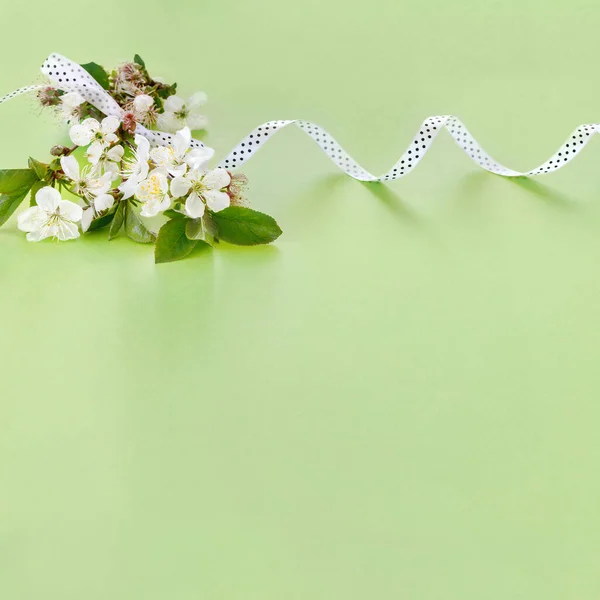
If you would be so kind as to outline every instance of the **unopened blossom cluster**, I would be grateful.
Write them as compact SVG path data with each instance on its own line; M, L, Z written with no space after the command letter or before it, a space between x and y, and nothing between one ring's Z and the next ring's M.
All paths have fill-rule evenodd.
M215 151L207 146L192 147L192 129L203 129L208 121L199 111L206 100L205 94L198 92L185 100L174 93L176 88L150 78L144 66L136 63L126 63L110 74L108 91L124 110L121 118L103 115L76 91L63 93L51 87L43 89L38 96L42 105L53 107L68 126L72 147L57 146L50 151L56 158L48 167L47 185L38 189L32 206L18 216L18 227L27 233L27 240L36 241L51 237L61 240L72 239L87 231L94 221L114 212L116 204L126 202L135 207L142 217L155 217L169 209L190 219L201 219L207 213L216 213L232 205L242 204L246 178L242 175L235 175L222 168L210 168L209 163ZM151 146L150 140L136 132L137 124L176 133L170 146ZM77 202L63 198L63 189L78 197ZM81 147L83 154L79 160L74 156Z

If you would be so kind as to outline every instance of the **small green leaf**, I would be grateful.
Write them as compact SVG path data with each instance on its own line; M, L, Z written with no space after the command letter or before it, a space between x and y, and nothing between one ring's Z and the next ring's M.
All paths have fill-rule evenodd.
M141 57L137 54L135 54L134 57L134 63L138 64L140 66L145 69L145 63Z
M186 235L186 220L182 219L172 219L163 225L158 233L155 249L155 262L158 263L170 262L182 259L189 255L194 248L199 242L196 240L189 240Z
M130 204L127 208L125 218L125 230L128 237L134 241L140 243L153 243L156 239L155 234L148 230L137 213L136 213L134 209Z
M127 206L127 202L122 201L118 203L115 213L110 226L108 239L111 240L117 237L123 225L125 217L125 213Z
M94 62L79 65L84 69L105 89L109 89L109 77L107 73L103 67Z
M48 184L43 181L35 181L32 186L31 188L30 199L30 206L34 206L37 204L36 199L36 195L38 191L44 187L48 186L46 185Z
M37 176L42 181L46 176L48 172L48 165L40 162L35 159L30 157L28 161L29 168L34 171Z
M30 169L13 169L9 170L0 170L0 225L4 224L17 208L28 193L32 186L38 179L34 171Z
M186 225L185 229L186 237L190 240L199 240L203 239L203 230L202 219L190 219L186 219Z
M163 100L167 98L172 95L175 95L177 90L177 83L173 83L172 85L163 85L158 88L157 93L158 97L162 98Z
M92 231L100 229L112 223L115 217L116 211L112 212L97 218L92 221L87 231Z
M237 206L231 206L211 215L218 228L220 238L230 243L240 245L253 245L270 243L279 237L282 232L276 221L268 215L245 207Z
M186 216L182 213L172 209L167 209L167 210L163 212L163 214L171 219L178 218L182 219Z

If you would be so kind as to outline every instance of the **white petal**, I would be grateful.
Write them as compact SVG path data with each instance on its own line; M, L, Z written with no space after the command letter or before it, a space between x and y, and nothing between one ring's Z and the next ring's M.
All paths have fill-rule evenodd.
M89 147L86 152L87 159L92 165L96 165L99 161L104 150L103 144L98 141L94 141Z
M159 166L166 166L172 163L174 159L174 153L172 148L163 146L158 147L154 148L150 151L150 157L155 164Z
M157 179L161 192L166 193L169 189L169 185L168 181L167 176L162 173L157 173L153 176Z
M203 182L206 187L210 189L218 190L228 186L231 180L229 173L225 169L221 168L216 168L205 175Z
M187 118L187 123L192 130L202 130L207 128L208 124L208 118L202 114L196 113L190 113Z
M111 186L112 180L115 175L113 172L106 172L100 177L87 179L87 187L90 194L97 196L104 194L109 190Z
M108 160L117 162L121 160L124 154L124 149L121 145L117 145L112 148L107 152L106 156Z
M190 182L187 177L180 176L174 178L171 182L171 194L174 198L178 198L186 195L190 188Z
M37 192L35 197L37 205L46 212L54 212L58 208L59 204L62 200L60 193L55 189L49 186L47 186L42 188Z
M61 157L60 162L62 168L67 177L74 181L79 181L79 165L75 157L71 155Z
M113 133L108 133L103 136L103 141L105 145L105 146L110 145L116 143L119 139L117 135Z
M214 149L206 146L192 149L186 154L185 159L186 163L190 166L191 169L198 169L202 167L213 157L214 153Z
M147 112L154 104L154 99L150 96L146 94L142 94L135 97L133 102L134 110L142 112Z
M89 128L82 124L78 124L70 127L69 135L73 143L79 146L86 146L91 142L93 135L92 131Z
M190 128L186 126L177 132L172 142L173 149L178 157L182 157L189 148L191 143L191 132Z
M115 132L120 126L120 122L118 118L114 116L108 116L103 119L101 126L101 130L103 134L111 134Z
M99 178L99 179L101 183L101 188L107 187L106 189L109 189L112 182L115 179L114 172L109 171L105 173ZM100 193L104 193L105 190L103 192L99 192L95 195L97 195Z
M54 235L58 240L65 241L70 239L74 239L79 237L79 230L76 224L68 221L60 220L57 226L56 231Z
M103 166L104 166L105 173L110 173L112 178L112 179L116 179L120 174L119 164L117 162L111 161L106 161Z
M33 206L18 215L18 227L21 231L30 232L38 231L47 221L48 217L45 211L37 206Z
M169 111L165 111L165 112L159 115L159 119L158 124L160 128L168 132L174 132L181 128L181 126L186 124L176 117L174 113Z
M203 196L208 206L212 211L217 212L226 208L230 205L230 198L227 193L214 190L208 190L203 192Z
M205 104L208 100L206 93L200 91L195 93L187 100L186 105L192 111L197 108Z
M139 161L147 161L149 156L150 150L150 143L148 139L140 135L135 135L135 142L137 146L137 156Z
M101 124L94 118L88 118L83 121L82 120L82 125L87 128L94 134L102 129L101 128Z
M184 176L187 171L187 164L184 163L176 166L172 166L168 168L168 173L173 177Z
M83 215L81 221L81 227L83 232L86 232L89 228L94 216L94 210L90 207L83 209Z
M40 240L50 237L56 237L58 233L58 224L53 221L52 224L48 223L40 229Z
M165 196L159 205L159 211L162 212L170 208L171 204L171 197L167 196Z
M144 179L148 176L149 170L149 164L147 159L142 162L138 162L137 164L137 168L139 179Z
M204 215L205 209L205 205L201 198L193 191L187 199L185 205L185 213L192 218L200 218Z
M153 217L157 215L161 212L161 203L155 199L145 202L142 206L141 212L140 214L145 217Z
M164 104L164 108L165 112L178 112L183 108L184 104L184 100L180 97L176 95L171 95L165 100Z
M120 184L118 189L123 193L123 199L127 199L132 197L136 192L136 188L141 181L136 178L132 177Z
M42 240L48 237L48 232L47 227L44 227L28 233L27 232L26 239L31 242L37 242Z
M82 219L83 211L82 207L78 205L73 202L66 200L61 200L58 205L59 212L62 218L74 222L78 222Z
M102 194L95 198L94 203L94 207L97 212L101 212L108 209L112 207L114 203L114 197L109 194Z

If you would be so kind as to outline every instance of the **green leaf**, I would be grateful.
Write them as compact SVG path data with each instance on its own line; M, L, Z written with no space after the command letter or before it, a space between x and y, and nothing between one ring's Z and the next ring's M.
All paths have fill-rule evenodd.
M32 186L31 188L30 199L30 206L35 206L37 203L35 198L38 191L43 188L47 186L47 183L43 181L35 181Z
M168 209L163 212L163 214L171 219L178 218L182 219L186 216L182 213L172 209Z
M109 213L93 220L92 221L87 231L92 231L100 229L112 223L115 217L116 211L115 212Z
M172 95L176 94L177 87L177 83L173 83L172 85L164 85L158 88L157 94L160 98L165 99Z
M230 243L240 245L253 245L270 243L279 237L282 232L276 221L268 215L245 207L237 206L231 206L211 215L218 228L220 238Z
M45 179L48 172L48 165L40 162L33 158L29 156L28 164L30 169L33 170L37 177L41 180Z
M134 57L134 63L138 64L140 66L145 69L146 68L145 63L141 57L137 54L135 54Z
M155 264L174 261L182 259L189 255L194 248L198 244L198 240L189 240L186 235L186 220L182 219L172 219L163 225L158 233L155 249Z
M31 186L37 178L34 172L30 169L9 169L7 170L0 170L0 193L9 194L19 191L24 187L30 188Z
M34 171L30 169L13 169L9 170L0 170L0 225L4 224L17 208L28 193L32 186L38 179Z
M134 241L140 243L153 243L156 239L155 234L148 230L137 213L136 213L134 209L130 204L127 208L125 218L125 230L128 237Z
M186 221L185 233L187 238L190 240L198 240L203 239L203 230L202 219L195 219L187 218Z
M108 74L103 67L94 62L79 65L84 69L105 89L109 89L109 78Z
M117 237L123 225L125 217L125 213L127 206L127 202L122 201L118 203L112 222L110 226L108 239L111 240Z

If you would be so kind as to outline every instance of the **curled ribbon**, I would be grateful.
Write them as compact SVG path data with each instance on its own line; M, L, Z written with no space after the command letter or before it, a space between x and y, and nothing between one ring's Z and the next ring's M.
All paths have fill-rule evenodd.
M352 158L330 134L316 124L301 120L280 120L267 122L256 128L239 143L217 166L233 170L251 158L276 133L287 126L295 125L313 139L325 153L344 173L357 180L370 182L395 180L405 176L421 161L442 129L446 129L462 150L480 167L495 174L508 177L543 175L560 169L573 160L589 142L595 133L600 133L600 124L584 124L576 128L562 146L546 161L532 170L521 172L510 169L493 159L480 145L457 117L449 115L426 118L406 150L390 170L379 176L373 175ZM122 118L123 110L118 104L81 66L58 54L52 53L40 68L55 87L63 91L77 91L91 104L104 114ZM174 136L168 133L150 130L138 124L136 131L155 145L169 146ZM39 90L46 86L37 85L20 88L1 98L0 104L19 95ZM192 147L204 147L203 142L192 139Z

